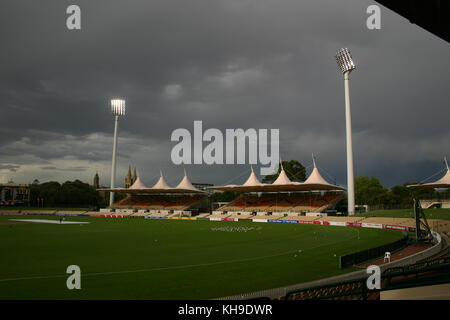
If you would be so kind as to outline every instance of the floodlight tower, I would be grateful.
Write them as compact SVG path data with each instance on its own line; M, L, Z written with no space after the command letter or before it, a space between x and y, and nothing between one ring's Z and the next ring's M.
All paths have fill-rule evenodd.
M113 149L112 160L111 179L111 183L110 187L112 190L115 186L116 163L117 138L118 122L119 116L125 115L125 100L119 99L111 99L111 111L115 119L114 136ZM114 192L110 192L110 201L109 203L111 207L114 202Z
M348 209L348 215L354 215L355 211L355 203L354 180L353 158L352 143L352 133L351 118L350 105L349 82L349 76L350 72L356 68L356 67L352 58L350 52L347 48L343 48L338 51L336 56L336 60L344 76L345 96L346 129L346 141L347 161L347 165Z

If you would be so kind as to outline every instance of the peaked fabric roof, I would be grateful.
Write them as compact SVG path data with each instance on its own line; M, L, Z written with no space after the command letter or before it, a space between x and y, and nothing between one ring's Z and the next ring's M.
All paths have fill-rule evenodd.
M154 189L169 189L172 187L169 187L165 180L163 176L162 171L160 171L160 177L156 184L151 188Z
M263 185L258 179L255 174L253 170L253 167L251 167L251 173L249 177L245 183L244 182L243 186L250 187L255 186L259 186Z
M166 182L161 171L160 173L160 177L156 184L151 188L147 188L138 177L134 184L129 188L112 188L96 189L102 191L107 191L119 193L134 194L147 194L170 193L175 193L179 194L186 193L206 193L206 192L199 190L192 185L187 176L185 170L185 174L183 178L176 188L169 187Z
M302 191L329 190L345 191L344 188L329 183L321 176L313 158L314 168L312 172L305 182L301 183L297 182L292 182L288 177L283 167L277 179L271 184L262 184L257 178L252 167L252 171L246 182L242 185L229 185L213 187L208 187L211 189L224 191L245 192L279 192Z
M290 184L293 182L288 178L287 174L286 174L281 162L280 161L281 171L279 175L276 180L271 184L274 185L283 185Z
M313 170L310 175L306 180L304 183L305 184L319 184L330 185L321 175L316 165L314 157L313 158Z
M189 180L186 174L186 170L183 178L180 183L179 183L175 189L181 189L197 191L199 192L201 190L196 189Z
M410 187L414 187L433 188L450 188L450 171L448 163L446 158L444 159L446 166L446 172L444 176L438 180L434 182L421 184L411 185L407 186Z
M147 188L142 182L139 177L137 177L135 182L133 184L129 189L143 189Z

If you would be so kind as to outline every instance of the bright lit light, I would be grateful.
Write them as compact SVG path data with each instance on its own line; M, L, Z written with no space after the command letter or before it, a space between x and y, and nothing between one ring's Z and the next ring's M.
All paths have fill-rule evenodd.
M354 70L356 67L354 62L351 56L350 52L347 48L343 48L338 51L338 52L336 56L336 60L340 68L343 73Z
M125 115L125 100L119 99L112 99L111 102L111 111L114 116L118 116Z

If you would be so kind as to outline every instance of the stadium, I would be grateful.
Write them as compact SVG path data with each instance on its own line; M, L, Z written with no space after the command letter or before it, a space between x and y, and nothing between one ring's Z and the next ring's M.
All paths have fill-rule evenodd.
M435 288L445 298L448 289L449 263L448 234L450 227L447 209L428 209L442 212L440 219L427 219L419 205L413 210L407 210L409 217L337 216L325 213L345 195L345 189L327 182L322 176L314 161L312 171L304 182L292 182L282 167L278 178L271 184L260 183L252 169L247 181L241 185L227 185L209 188L219 191L231 190L240 194L236 199L210 212L204 212L208 206L208 193L194 188L186 173L176 188L169 187L162 174L153 187L147 188L138 177L130 188L103 189L128 195L101 212L58 210L2 210L1 221L2 255L7 263L1 266L0 293L2 299L263 299L283 300L328 299L372 300L395 299L394 291L402 299L414 296L414 288ZM83 290L67 290L61 283L64 269L75 262L81 267ZM365 284L367 277L365 269L370 264L379 265L382 271L383 287L373 292L368 291ZM438 181L418 186L425 188L450 186L450 172L447 168L446 174ZM387 251L392 253L387 262L384 256ZM411 288L405 293L399 293L403 288Z
M390 300L450 300L450 169L445 157L445 167L427 179L417 182L448 146L447 108L435 107L448 105L446 46L450 40L443 1L416 2L375 1L390 11L370 2L350 1L345 5L332 3L227 1L204 1L192 5L142 2L134 4L111 1L107 7L86 2L70 5L2 4L10 32L5 34L5 53L1 104L6 110L2 123L0 204L0 300L25 300L147 300L179 300L213 300L219 304L279 303L294 306L297 317L309 314L298 301L327 300L375 301ZM353 160L352 117L350 110L350 73L356 68L347 43L358 58L360 73L351 73L356 88L354 123L357 161ZM301 178L279 156L303 160L306 150L321 154L322 159L305 168L300 162ZM356 201L357 179L379 174L390 190L379 183ZM140 176L129 167L124 188L116 180L116 169L122 171L126 162L145 168ZM246 170L239 181L223 165L234 165L234 157ZM324 163L343 180L346 167L346 185L337 184L318 164ZM125 101L130 104L129 121L121 129L120 153L118 148L119 122L125 115ZM279 163L275 173L256 175L253 165L269 170ZM186 171L171 180L181 165L199 165ZM114 306L97 308L102 314L120 309ZM336 308L313 308L318 316L326 309L336 313ZM111 180L100 187L98 174ZM354 164L366 176L354 177ZM415 309L401 307L402 317ZM106 118L105 99L113 117ZM201 118L212 127L204 132ZM84 182L96 172L93 185ZM185 128L194 121L194 134ZM167 151L177 136L179 144ZM129 317L135 308L123 308ZM349 308L343 314L360 314ZM156 168L164 168L154 180ZM245 145L249 144L247 168ZM44 314L53 313L47 304ZM154 315L150 307L143 314ZM384 197L375 197L380 188Z

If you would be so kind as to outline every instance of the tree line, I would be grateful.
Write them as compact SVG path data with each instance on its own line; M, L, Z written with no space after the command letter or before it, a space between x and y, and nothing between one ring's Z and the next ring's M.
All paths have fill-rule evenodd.
M436 191L435 189L415 188L407 187L408 185L417 184L413 182L405 182L404 184L395 186L390 189L384 187L376 177L359 176L355 180L355 203L358 205L364 205L375 206L386 209L395 208L411 208L413 196L419 199L446 199L450 198L450 189L443 191Z
M94 187L79 180L67 181L61 184L59 182L53 181L42 183L33 183L30 188L30 205L38 207L42 206L47 207L100 207L105 205L105 200Z

